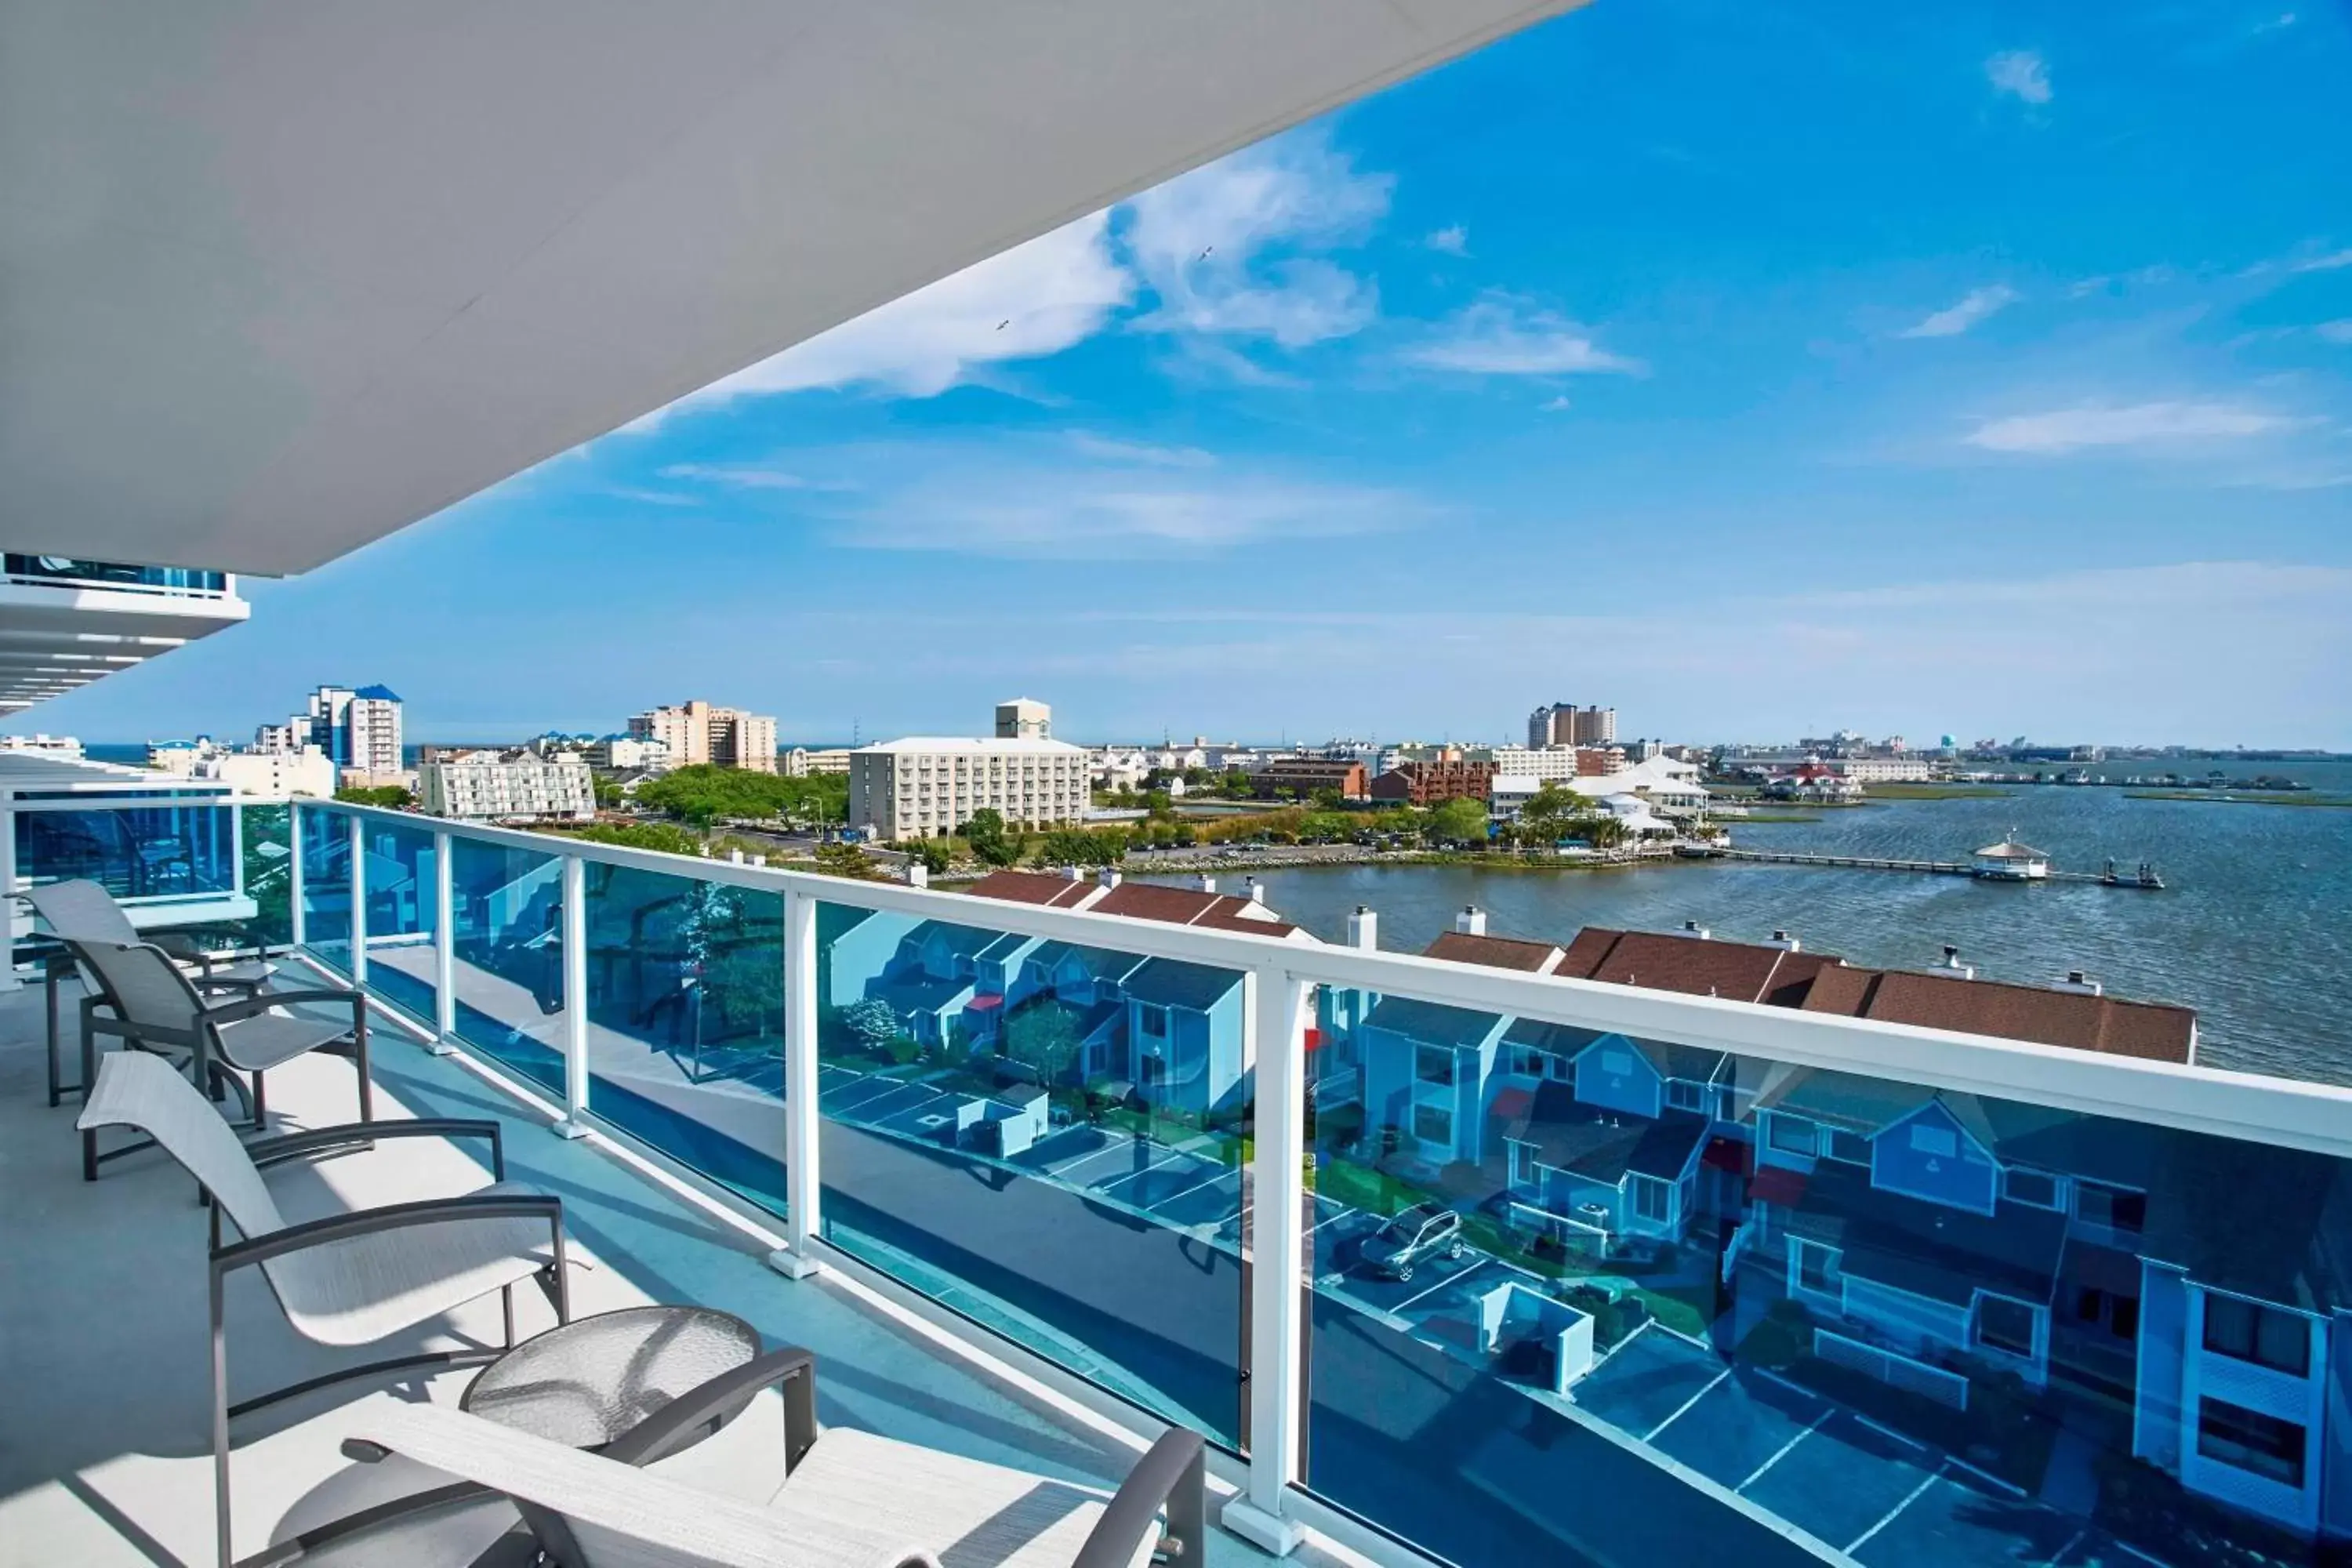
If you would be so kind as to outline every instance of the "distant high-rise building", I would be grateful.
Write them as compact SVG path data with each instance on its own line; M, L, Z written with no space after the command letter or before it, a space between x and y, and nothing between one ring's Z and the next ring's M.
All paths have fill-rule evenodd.
M1615 709L1589 706L1580 710L1572 703L1562 702L1538 707L1528 719L1528 743L1532 749L1551 746L1605 745L1613 742L1617 734Z
M1042 740L1051 739L1051 710L1049 705L1026 698L1019 698L996 705L993 733L997 739Z
M382 684L355 689L323 684L308 697L305 711L291 716L285 724L257 726L254 752L262 754L296 754L313 746L339 769L393 783L404 773L403 700Z
M627 732L636 739L660 742L666 748L669 766L708 764L774 773L777 766L774 718L693 700L680 706L663 706L631 717Z

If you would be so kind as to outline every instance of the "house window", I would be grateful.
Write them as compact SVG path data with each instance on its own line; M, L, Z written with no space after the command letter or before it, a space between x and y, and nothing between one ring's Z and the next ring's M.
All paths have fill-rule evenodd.
M1769 1141L1770 1149L1786 1153L1811 1157L1817 1153L1817 1126L1811 1121L1802 1118L1776 1113L1771 1116Z
M1643 1219L1662 1224L1669 1222L1671 1215L1671 1184L1658 1178L1636 1175L1632 1178L1633 1195L1635 1214Z
M1417 1075L1421 1081L1453 1086L1455 1079L1455 1053L1451 1047L1423 1046L1417 1047L1416 1063Z
M2137 1299L2086 1286L2077 1294L2076 1317L2083 1323L2104 1325L2114 1337L2128 1342L2136 1339L2139 1305Z
M2032 1359L2035 1353L2037 1309L2026 1303L1993 1295L1979 1295L1977 1303L1977 1339L1979 1345L2021 1358Z
M1858 1133L1840 1129L1829 1129L1823 1152L1826 1158L1853 1164L1866 1165L1871 1163L1871 1148L1869 1141Z
M2118 1231L2136 1233L2143 1228L2146 1212L2146 1194L2129 1190L2079 1181L2075 1184L2075 1215L2080 1222Z
M1840 1294L1841 1283L1838 1266L1841 1254L1835 1249L1811 1241L1798 1240L1796 1244L1796 1280L1799 1288L1809 1292L1833 1296Z
M1600 1058L1601 1070L1608 1075L1617 1077L1628 1076L1632 1071L1632 1058L1630 1053L1622 1049L1611 1048L1601 1051Z
M2264 1366L2299 1378L2308 1375L2311 1335L2309 1321L2299 1314L2242 1299L2207 1292L2204 1300L2203 1344L2208 1351Z
M2197 1447L2200 1455L2299 1489L2304 1486L2306 1432L2300 1425L2208 1396L2200 1400Z
M1163 1005L1139 1005L1138 1014L1139 1029L1144 1037L1151 1039L1164 1039L1168 1033L1168 1011Z
M2005 1195L2012 1201L2042 1208L2056 1208L2058 1205L2057 1180L2053 1174L2038 1171L2013 1169L2004 1172L2003 1185Z
M1157 1086L1164 1082L1166 1063L1158 1056L1142 1056L1138 1060L1138 1079L1143 1086Z
M1704 1100L1704 1086L1688 1080L1674 1079L1668 1082L1665 1094L1666 1103L1673 1108L1696 1113L1701 1110Z
M1414 1109L1413 1126L1414 1135L1423 1142L1450 1146L1452 1142L1452 1112L1444 1108L1422 1104Z
M1909 1130L1909 1143L1912 1151L1937 1158L1952 1158L1958 1154L1957 1136L1951 1129L1916 1124Z

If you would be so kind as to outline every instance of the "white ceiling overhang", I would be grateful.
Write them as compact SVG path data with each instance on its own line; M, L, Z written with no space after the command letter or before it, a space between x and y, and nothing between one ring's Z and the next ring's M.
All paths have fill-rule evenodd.
M0 545L96 559L282 574L310 568L898 295L1197 164L1556 12L1574 0L82 0L0 12Z

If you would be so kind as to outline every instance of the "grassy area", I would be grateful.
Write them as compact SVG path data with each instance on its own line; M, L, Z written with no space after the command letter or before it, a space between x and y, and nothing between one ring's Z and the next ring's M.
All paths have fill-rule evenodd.
M1318 1194L1337 1204L1384 1216L1431 1195L1418 1187L1352 1160L1332 1159L1315 1168L1310 1177L1310 1186Z
M2307 794L2297 792L2219 792L2170 789L2125 790L2126 799L2173 801L2210 804L2242 804L2317 808L2352 809L2352 795Z

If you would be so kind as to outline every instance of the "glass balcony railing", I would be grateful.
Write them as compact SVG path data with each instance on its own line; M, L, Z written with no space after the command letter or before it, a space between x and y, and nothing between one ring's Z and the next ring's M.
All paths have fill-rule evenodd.
M122 900L215 898L236 891L242 874L236 807L212 805L106 805L101 798L85 796L79 805L17 809L13 812L17 876L33 884L68 879L91 879Z
M225 596L229 591L229 574L218 571L143 565L10 552L0 558L0 574L11 581L41 585L92 587L194 596Z
M1098 1384L1235 1448L1243 1442L1244 1161L1254 1105L1246 1060L1245 973L1123 950L1024 936L996 929L982 900L950 901L957 921L823 904L819 908L817 1024L825 1239L871 1266Z
M1143 1412L1192 1425L1241 1458L1246 1482L1226 1521L1261 1540L1303 1521L1383 1559L1398 1543L1467 1568L1537 1563L2309 1563L2352 1518L2352 1091L1384 954L448 826L454 942L421 942L395 879L436 874L378 831L428 837L397 814L301 805L306 908L318 916L352 816L363 822L362 938L371 984L415 1017L406 984L455 985L444 1033L559 1096L571 1114L785 1218L792 1253L908 1290L975 1343L1038 1359ZM432 952L429 981L391 955Z

